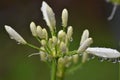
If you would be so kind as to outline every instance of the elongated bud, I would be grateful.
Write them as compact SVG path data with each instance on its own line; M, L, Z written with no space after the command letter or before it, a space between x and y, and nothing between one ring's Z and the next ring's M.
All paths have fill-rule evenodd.
M82 58L82 63L85 63L87 61L88 57L88 53L84 52Z
M69 40L71 40L73 32L73 30L72 26L69 26L67 32L67 36Z
M47 60L47 56L45 52L40 52L40 56L41 60L42 61L46 62Z
M71 67L70 66L72 62L72 57L70 56L66 56L64 57L65 67L69 68L67 67Z
M64 38L65 38L66 33L62 30L61 29L58 33L58 37L60 40Z
M46 29L44 27L42 30L43 38L45 38L47 41L48 38L48 34Z
M42 61L46 62L47 60L47 54L44 52L40 51L39 53L40 53L41 62ZM44 47L40 47L40 49L45 50L45 48Z
M52 42L53 44L52 38L49 38L48 43L49 46L52 47Z
M63 42L61 42L60 45L60 49L62 53L66 53L67 51L67 47L65 43Z
M43 37L42 33L42 29L41 26L37 26L37 34L41 39Z
M33 36L37 36L37 30L36 26L34 22L31 22L30 25L30 29L32 33Z
M46 46L46 40L41 40L41 44L42 46Z
M50 31L52 31L53 32L55 28L56 24L55 15L51 7L44 1L43 0L41 9L45 22L46 20L46 23L50 29Z
M52 41L55 46L57 43L57 37L56 36L52 36Z
M87 30L88 29L84 30L81 38L80 44L81 46L83 42L87 39L88 39L89 35L89 31Z
M10 37L10 38L15 40L19 43L23 44L27 44L27 43L15 30L9 26L5 25L5 28Z
M68 13L67 9L63 9L62 14L62 25L63 27L67 27L68 17Z
M77 64L75 63L77 63L79 59L79 56L80 55L76 54L72 56L73 60L73 63Z
M85 51L93 42L92 38L89 38L85 40L82 44L81 46L80 44L80 48L79 46L77 53L80 53Z
M61 78L62 76L63 78L63 74L64 64L65 62L63 57L60 57L58 60L58 62L57 67L58 65L57 70L57 74L56 72L57 77Z

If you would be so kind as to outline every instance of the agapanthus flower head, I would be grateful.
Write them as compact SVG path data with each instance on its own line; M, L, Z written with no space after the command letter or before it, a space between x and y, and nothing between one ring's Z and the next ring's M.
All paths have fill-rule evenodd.
M58 31L57 30L56 24L55 15L51 7L44 1L43 0L41 10L43 14L44 20L45 20L47 25L49 28L51 35L48 35L48 33L47 29L40 27L42 26L37 25L33 22L30 23L30 29L33 36L34 37L35 37L40 44L38 47L31 44L27 42L13 29L9 26L5 25L5 28L9 35L18 42L22 44L25 44L33 48L38 50L38 53L32 54L29 56L35 55L39 55L41 60L51 65L51 63L54 70L54 68L57 70L55 76L57 75L57 77L62 77L64 74L64 70L70 67L73 67L73 64L79 63L80 55L82 55L82 63L84 63L92 56L96 56L105 60L115 61L116 62L120 62L120 52L114 49L98 47L90 47L90 46L93 42L93 38L91 37L89 37L89 31L86 29L84 30L82 35L81 38L80 43L77 49L78 50L71 50L71 41L73 33L73 27L68 25L67 23L68 21L68 13L67 9L64 9L62 13L62 29ZM75 69L79 68L77 67L78 68L73 68Z

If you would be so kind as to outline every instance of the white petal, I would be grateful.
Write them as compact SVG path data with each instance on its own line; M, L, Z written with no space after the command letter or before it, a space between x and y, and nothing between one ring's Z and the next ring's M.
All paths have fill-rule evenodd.
M44 19L46 22L46 23L52 32L55 28L56 24L55 15L51 7L44 1L43 0L41 10L43 14Z
M91 54L95 55L99 57L110 58L116 58L120 57L120 52L117 51L117 50L109 48L105 48L93 47L89 47L91 48L87 48L86 52L90 54Z
M9 26L5 25L5 28L9 35L10 35L11 39L13 39L22 44L26 44L27 43L15 30Z

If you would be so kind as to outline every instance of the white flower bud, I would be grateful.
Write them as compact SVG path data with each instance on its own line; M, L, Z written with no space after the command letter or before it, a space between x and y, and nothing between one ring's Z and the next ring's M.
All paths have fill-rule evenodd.
M13 39L22 44L27 44L27 43L15 30L9 26L5 25L5 28L11 38L12 39Z
M41 61L42 61L46 62L47 58L47 54L44 52L40 51L40 55Z
M48 34L46 29L44 27L42 30L43 38L45 38L47 41L48 38Z
M32 33L33 36L37 36L37 30L36 26L34 22L31 22L30 25L30 29Z
M64 38L65 38L66 34L63 30L60 30L58 33L58 37L60 40Z
M67 27L68 17L68 13L67 9L63 9L62 14L62 25L63 27Z
M120 52L117 51L117 50L109 48L105 48L95 47L89 47L91 48L87 48L86 52L93 55L100 57L107 58L119 58L120 56Z
M88 57L88 53L86 52L84 52L82 58L82 63L85 63L87 61Z
M72 56L73 60L73 63L77 64L75 63L77 63L79 59L79 56L80 55L76 54Z
M64 63L64 58L60 57L58 60L58 65L63 65Z
M88 39L89 35L89 31L87 30L88 29L84 30L81 38L80 44L81 46L83 42L87 39Z
M52 38L49 38L48 43L49 46L53 45L52 44Z
M57 37L56 36L52 36L52 41L55 46L57 43Z
M55 15L51 7L44 1L43 0L41 9L45 22L46 20L46 23L50 29L50 31L54 31L56 24Z
M63 73L64 65L64 59L65 58L61 57L58 59L57 70L57 74L56 72L57 77L61 77L59 78L63 77Z
M80 53L85 51L93 42L92 38L89 38L85 40L82 44L81 46L80 44L80 48L79 46L77 53Z
M65 67L69 67L71 65L72 61L72 57L70 56L66 56L64 57Z
M67 47L65 43L63 42L61 42L60 45L60 49L62 53L66 53L67 51Z
M46 40L41 40L41 44L42 46L46 46Z
M41 39L43 37L42 30L41 26L37 26L37 34Z
M73 32L73 30L72 26L69 26L67 30L67 36L69 40L71 40Z

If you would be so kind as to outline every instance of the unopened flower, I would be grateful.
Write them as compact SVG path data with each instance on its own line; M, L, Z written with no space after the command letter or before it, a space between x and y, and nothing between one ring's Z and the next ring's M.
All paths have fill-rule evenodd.
M86 30L84 30L82 35L81 38L80 45L82 45L82 44L85 40L89 38L89 32L86 28Z
M63 27L67 27L68 17L68 13L67 9L63 9L62 14L62 25Z
M77 63L79 59L79 56L80 55L76 54L72 56L73 59L73 63Z
M50 29L50 31L52 31L53 32L55 28L56 24L55 15L52 9L47 3L43 1L42 4L41 10L43 14L44 19L46 22L46 23Z
M47 60L47 54L44 52L40 51L40 55L41 61L42 61L46 62Z
M56 36L52 36L52 41L54 45L56 45L58 40Z
M63 42L61 42L60 45L60 49L62 53L66 53L67 51L67 47L65 43Z
M39 38L42 38L43 37L42 33L42 29L41 26L37 26L37 34Z
M42 46L46 46L46 40L42 39L44 40L41 40L41 44Z
M44 28L43 27L42 32L43 38L47 40L48 38L48 33L46 29Z
M58 37L60 40L64 38L65 38L66 34L63 30L60 30L58 33Z
M84 52L82 56L82 63L85 63L88 59L88 53L86 52Z
M92 38L89 38L85 40L82 44L82 46L81 44L77 51L77 53L80 53L85 51L93 42Z
M37 36L37 30L36 26L34 22L31 22L30 25L30 29L32 33L33 36Z
M23 39L24 38L20 36L14 29L9 26L5 25L5 28L9 35L10 35L11 39L13 39L17 41L19 43L23 44L27 44L27 42Z
M73 32L73 30L72 26L69 26L67 30L67 37L70 41L71 40Z

